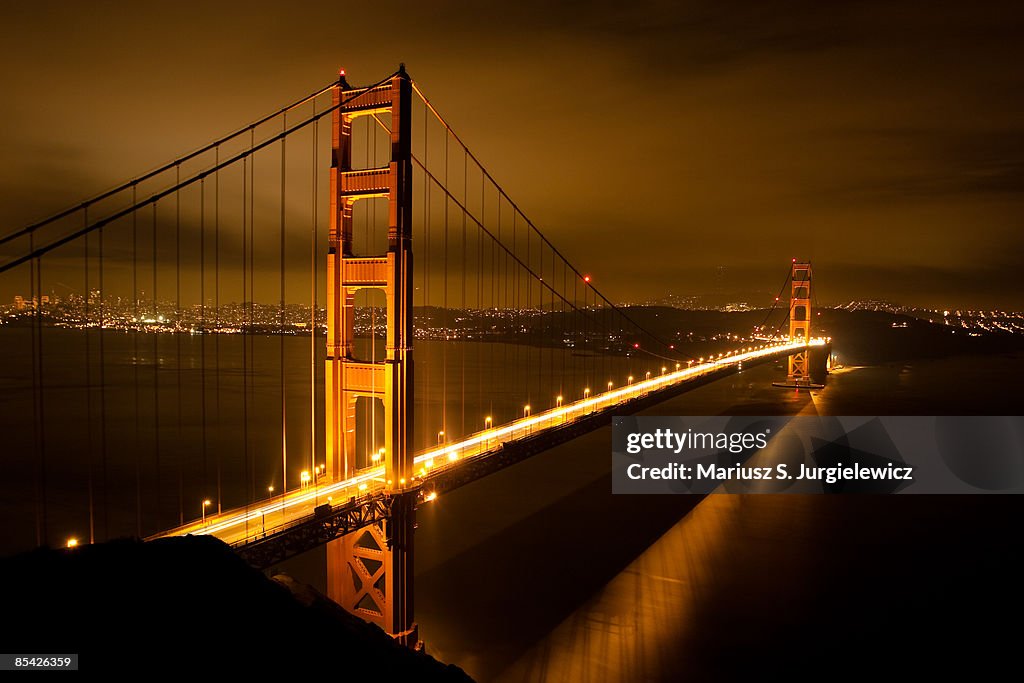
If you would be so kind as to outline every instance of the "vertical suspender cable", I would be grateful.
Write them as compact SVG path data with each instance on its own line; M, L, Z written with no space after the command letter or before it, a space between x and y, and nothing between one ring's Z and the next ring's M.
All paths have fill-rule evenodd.
M447 389L448 369L447 358L449 318L448 297L449 232L449 200L446 195L444 200L443 215L444 224L443 245L444 250L443 261L442 327L444 331L444 341L442 347L442 408L441 427L442 431L448 430L447 419ZM448 133L445 129L444 142L444 184L446 191L449 185L448 176L449 171L448 144Z
M248 338L251 333L251 309L248 297L252 298L248 288L248 190L249 156L242 160L242 211L241 218L242 238L241 242L242 252L242 304L244 312L244 319L242 335L242 421L243 469L246 493L245 497L246 515L246 536L248 536L248 507L252 501L253 483L255 474L250 466L248 410L249 390L249 357Z
M428 326L431 315L430 308L429 285L430 241L431 216L430 211L430 183L424 179L424 226L423 275L424 324ZM423 155L425 167L429 165L429 149L428 145L429 131L428 117L426 113L426 103L424 103L425 109L424 119L423 146L424 151ZM430 402L426 400L423 404L424 419L423 423L428 435L433 426L430 420ZM425 377L425 389L431 392L430 381L432 361L428 359L424 365Z
M313 139L312 168L312 208L310 262L310 405L310 466L314 467L317 458L316 435L317 416L316 411L316 374L317 356L316 349L317 327L317 292L318 198L318 141L319 121L313 124L312 135ZM312 102L313 115L316 116L316 98Z
M92 380L91 363L90 324L89 257L89 241L87 233L84 238L84 316L83 327L85 335L86 374L87 464L87 477L89 516L89 530L90 544L95 543L95 489L93 475L92 408ZM84 225L88 226L88 209L84 209L83 220Z
M220 215L219 168L220 150L218 145L215 149L215 165L218 169L214 176L215 185L214 190L214 312L215 319L214 324L215 335L214 340L214 362L215 370L214 374L215 416L217 427L216 432L219 436L222 429L220 386L220 268L219 251L220 245L219 236ZM223 441L215 446L216 460L216 487L217 509L219 515L222 511L223 496L222 483L222 448Z
M377 253L372 245L376 245L376 202L371 198L367 215L366 244L367 242L366 256ZM377 402L375 398L366 402L368 415L369 425L368 439L369 443L368 454L372 459L372 454L377 452L376 422ZM367 132L367 151L368 155L367 168L377 168L377 148L376 144L377 130L368 118L366 122ZM376 306L374 301L370 300L369 305L371 318L370 331L370 356L371 364L376 365ZM371 373L372 381L371 388L376 390L376 373ZM369 151L372 143L372 153Z
M206 495L209 483L208 470L206 371L206 336L205 255L206 248L205 241L205 177L200 182L200 276L199 280L200 288L199 328L200 340L200 395L201 427L202 495ZM222 509L218 490L217 501L218 512Z
M38 416L38 424L39 482L42 517L39 525L41 530L41 543L45 544L48 536L47 527L46 492L46 446L45 389L43 343L43 330L41 317L42 287L42 262L41 256L36 259L35 268L35 273L37 280L35 289L40 303L36 310L35 320L36 326L36 347L35 354L38 361L38 408L35 412Z
M162 491L161 482L160 425L159 374L159 349L158 344L159 334L154 332L152 353L153 381L154 449L154 457L157 499L157 513L160 514L161 510L159 502ZM157 252L157 204L155 201L152 206L152 281L152 320L159 320L157 311L158 305L157 299L158 287Z
M484 326L488 318L485 317L483 299L483 264L484 246L483 236L478 229L475 233L477 245L477 285L476 308L481 332L485 330ZM483 380L483 347L478 345L476 354L477 382L477 410L483 410L482 392ZM483 179L481 176L481 220L487 220L484 206L484 188ZM490 345L481 333L480 342Z
M256 366L255 349L255 336L252 331L255 324L255 214L255 160L254 143L255 127L251 131L250 151L252 151L249 170L248 203L249 230L248 249L248 274L249 282L248 323L249 331L246 337L248 344L249 356L248 371L250 376L248 386L249 395L248 400L255 405ZM252 460L250 471L251 480L248 500L249 504L256 500L256 479L258 450L250 449ZM287 493L287 479L282 480L282 493ZM250 428L247 417L246 427L247 433Z
M287 405L285 355L285 269L286 243L285 235L286 209L286 136L282 136L281 140L280 195L280 262L279 332L281 413L281 440L282 480L286 482L287 476ZM287 130L287 113L283 113L282 133Z
M99 267L98 279L99 291L99 317L98 340L99 362L100 434L100 448L101 466L100 477L102 486L103 504L100 509L102 520L103 537L109 540L109 499L107 473L106 414L105 352L104 341L105 313L104 264L104 229L102 225L98 232L98 245Z
M38 294L40 304L35 307L31 338L32 374L33 447L33 458L36 546L42 546L45 538L45 503L42 482L44 473L42 441L43 437L43 426L40 413L41 402L38 398L41 392L41 355L38 351L41 329L39 317L41 304L41 294ZM29 272L31 297L37 296L36 287L37 270L41 267L41 257L30 262ZM34 251L34 232L29 232L30 253Z
M522 326L522 321L520 307L520 266L514 262L509 265L512 269L511 278L513 293L511 300L512 311L512 317L515 322L515 331L510 341L514 345L516 379L522 371L521 356L522 344L519 339ZM513 208L512 215L512 230L511 251L513 255L518 255L517 232L517 215ZM513 384L517 392L521 388ZM526 383L529 387L529 378ZM527 395L527 404L530 397ZM519 414L517 407L517 415Z
M175 320L172 330L175 339L176 359L176 407L177 424L176 439L176 457L178 468L178 486L179 524L184 524L184 450L182 446L182 404L181 343L180 329L181 319L181 250L180 246L181 226L181 206L180 189L175 194L175 262L176 266L175 277ZM180 184L180 163L176 167L176 182Z
M132 213L132 273L131 280L133 323L132 328L132 347L133 389L135 425L134 436L136 500L136 536L142 537L141 459L140 395L138 378L139 358L138 340L140 331L139 326L138 293L138 207ZM132 205L137 207L137 183L132 183Z
M460 306L462 314L468 322L469 318L467 308L466 292L467 268L467 224L465 212L462 212L462 221L461 252L462 259L461 276L461 301ZM461 397L460 401L461 415L460 435L466 435L465 379L466 371L466 353L468 344L463 333L463 337L460 341L461 355ZM464 153L463 196L463 204L468 207L468 162Z

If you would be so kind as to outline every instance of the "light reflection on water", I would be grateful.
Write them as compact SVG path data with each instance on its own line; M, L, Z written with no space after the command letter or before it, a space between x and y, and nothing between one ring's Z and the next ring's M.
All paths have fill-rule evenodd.
M603 429L440 499L438 508L422 511L417 539L417 617L430 652L459 665L482 682L730 680L745 675L805 669L827 654L837 662L848 660L847 644L881 629L903 638L944 629L947 635L958 632L938 606L970 610L969 589L949 591L959 574L976 579L977 558L990 558L1019 536L1009 528L1024 509L1014 496L956 496L831 497L794 495L712 496L699 501L687 496L611 496L609 431ZM866 414L1000 412L998 406L1021 415L1020 398L990 385L961 387L944 380L967 372L1013 384L1024 374L1019 358L943 360L842 372L812 397L769 387L776 370L762 366L665 402L648 414ZM970 549L950 555L950 546ZM908 593L908 580L920 589Z

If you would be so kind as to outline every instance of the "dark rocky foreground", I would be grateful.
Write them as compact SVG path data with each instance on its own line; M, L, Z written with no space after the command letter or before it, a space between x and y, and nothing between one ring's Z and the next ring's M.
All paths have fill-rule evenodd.
M342 681L370 675L382 680L472 681L461 669L399 646L381 630L352 615L310 587L282 575L271 579L246 565L225 544L214 538L189 536L152 541L122 540L71 549L43 548L4 560L0 574L4 624L1 650L11 653L79 653L81 670L111 672L249 673L323 671Z

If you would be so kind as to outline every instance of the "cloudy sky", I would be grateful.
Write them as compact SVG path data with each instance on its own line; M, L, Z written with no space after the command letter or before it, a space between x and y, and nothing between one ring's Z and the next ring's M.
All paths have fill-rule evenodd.
M772 294L791 256L812 258L822 302L874 297L920 305L1024 308L1024 46L1024 11L1017 3L871 2L511 2L350 3L346 2L39 2L7 5L0 29L0 74L4 89L0 149L0 234L9 231L168 160L326 83L344 65L353 83L376 82L403 61L460 135L518 203L573 262L594 275L612 299L631 300L706 292L719 271L725 287L755 300Z

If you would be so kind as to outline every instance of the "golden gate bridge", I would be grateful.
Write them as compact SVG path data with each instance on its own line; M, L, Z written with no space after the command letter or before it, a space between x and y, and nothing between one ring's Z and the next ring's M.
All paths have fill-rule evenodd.
M31 436L8 465L31 498L36 545L46 544L79 527L67 545L122 536L215 535L257 567L265 568L326 543L329 595L410 647L419 642L414 616L412 571L416 509L446 492L676 394L758 363L789 358L789 388L811 387L811 353L827 353L828 340L811 338L811 263L795 260L787 265L785 318L767 325L779 299L768 310L758 335L694 358L607 298L522 211L453 130L404 68L369 86L352 87L345 75L265 117L80 204L0 238L0 285L30 293L9 323L27 372L14 379L30 402ZM55 472L66 467L81 475L83 493L54 491ZM307 334L301 373L287 358ZM82 368L78 376L66 368L70 352ZM71 419L68 406L83 403L82 419Z

